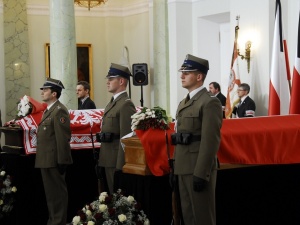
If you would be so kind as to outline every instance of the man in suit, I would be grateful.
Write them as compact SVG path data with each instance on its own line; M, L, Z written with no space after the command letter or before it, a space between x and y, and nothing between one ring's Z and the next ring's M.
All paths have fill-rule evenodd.
M255 115L256 106L255 103L248 95L250 91L250 87L248 84L244 83L243 83L241 84L240 84L237 90L240 101L234 108L232 113L236 118L249 117L254 117Z
M209 91L220 100L222 106L223 114L223 118L225 118L225 111L226 101L226 97L221 93L221 89L219 83L215 82L211 82L209 85Z
M99 148L93 148L92 151L84 149L82 150L72 151L73 164L70 168L72 174L68 173L66 178L67 182L71 179L74 174L81 175L82 171L81 165L89 165L84 167L89 171L93 171L96 167L96 173L89 173L85 175L86 179L92 181L97 180L97 175L98 169L97 165ZM77 188L69 194L69 199L76 199L77 206L83 205L90 201L93 201L95 197L99 194L100 190L98 192L98 187L93 186L94 182L91 182L91 185L88 185L88 189L85 182L81 182L77 184ZM77 83L76 89L76 93L78 98L78 110L97 109L95 104L90 97L90 84L86 81L82 80ZM82 195L82 190L87 190L86 194Z
M215 198L215 190L217 174L217 153L220 142L220 131L222 123L222 107L220 101L215 96L211 95L203 85L205 79L209 68L209 63L207 60L193 56L188 54L180 69L181 77L182 87L187 89L189 93L186 98L179 103L176 114L176 133L172 135L172 140L175 145L175 161L174 172L178 177L179 190L184 224L189 225L200 225L198 224L212 225L216 225Z
M128 68L117 64L112 63L107 76L107 87L109 92L113 94L112 98L105 108L102 123L101 133L99 133L97 139L101 142L101 146L98 165L101 167L105 167L105 171L109 192L113 194L114 188L114 176L119 176L125 163L125 158L123 149L120 142L120 138L131 132L131 117L136 111L134 104L128 96L126 89L131 74Z
M40 89L42 90L41 94L43 102L47 103L47 107L38 126L37 133L37 146L35 163L35 167L41 169L41 171L48 208L49 217L47 225L65 225L67 219L68 195L67 186L65 180L66 169L67 165L72 164L71 150L70 145L71 134L69 113L66 107L58 100L64 87L61 81L50 78L49 77Z
M88 82L84 81L80 81L77 83L76 92L78 99L78 110L91 109L96 109L96 107L95 103L91 100L89 95L90 91L90 85Z

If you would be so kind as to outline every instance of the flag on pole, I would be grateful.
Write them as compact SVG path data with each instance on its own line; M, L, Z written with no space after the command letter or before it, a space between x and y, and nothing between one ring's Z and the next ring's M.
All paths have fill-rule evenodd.
M290 108L290 114L300 114L300 39L299 41L300 35L300 15L299 13L298 30L298 34L297 45L295 61L293 72L292 89L291 93Z
M239 23L238 25L239 20L239 16L236 17L237 23L237 24L235 28L235 37L233 51L231 64L230 75L228 85L226 102L225 111L225 116L226 118L230 118L235 105L239 102L239 98L237 94L237 89L240 84L241 84L239 75L238 60L238 48L237 43L238 37Z
M284 37L283 32L282 22L281 5L280 0L276 0L276 11L274 32L272 52L270 81L269 94L269 104L268 115L281 115L288 114L290 94L290 74L288 54L286 40Z

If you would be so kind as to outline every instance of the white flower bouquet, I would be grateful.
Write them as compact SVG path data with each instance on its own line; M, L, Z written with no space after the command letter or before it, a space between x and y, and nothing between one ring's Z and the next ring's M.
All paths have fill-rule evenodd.
M169 125L167 125L171 122L171 118L167 116L166 111L163 109L157 106L152 109L145 107L144 107L139 111L131 116L132 121L131 123L131 127L132 131L139 130L148 130L149 128L156 129L166 130L169 129Z
M0 220L9 215L13 208L15 201L15 194L17 190L18 189L14 186L12 186L12 181L11 176L8 175L4 170L0 169Z
M140 205L136 201L132 195L127 197L122 194L122 190L119 189L118 192L108 196L107 192L102 192L99 197L99 199L91 203L78 212L78 215L73 218L72 224L75 225L123 225L151 225L146 215L140 208Z
M17 114L17 118L21 118L26 116L31 113L32 109L32 104L31 104L28 96L24 95L23 98L21 98L17 106L17 110L18 110Z

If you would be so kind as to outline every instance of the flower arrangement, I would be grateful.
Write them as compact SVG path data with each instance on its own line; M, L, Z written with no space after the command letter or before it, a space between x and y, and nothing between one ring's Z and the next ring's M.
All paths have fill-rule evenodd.
M79 210L78 215L73 218L72 224L75 225L138 225L151 225L146 215L140 208L140 205L136 201L133 196L124 196L120 188L117 192L111 195L108 195L107 192L102 192L99 197L99 199L85 206L83 209Z
M171 121L170 117L168 117L165 110L157 106L152 109L150 109L146 107L144 107L139 111L131 116L132 121L131 123L131 127L132 131L139 130L148 130L149 128L156 129L166 130L169 129L169 125L168 125Z
M24 95L23 98L22 97L18 103L17 108L18 112L17 113L17 118L15 119L19 119L26 116L31 113L32 109L32 104L31 104L29 99L28 96Z
M1 220L1 219L9 215L9 214L12 210L15 202L15 194L17 190L18 189L14 186L12 186L12 181L11 176L7 175L5 171L0 169L0 222Z

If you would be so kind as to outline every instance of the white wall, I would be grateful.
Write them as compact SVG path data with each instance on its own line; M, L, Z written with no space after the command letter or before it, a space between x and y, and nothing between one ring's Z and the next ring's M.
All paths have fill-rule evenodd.
M187 54L193 54L193 45L192 36L193 32L192 21L192 5L188 2L179 1L178 3L171 1L168 7L169 33L169 60L170 82L170 113L173 118L175 118L176 110L179 103L185 96L187 94L187 90L183 89L181 86L180 74L178 70L181 66Z
M150 55L149 42L150 42L149 19L149 12L125 17L123 22L124 26L123 28L124 34L124 45L128 47L131 66L135 63L147 63L149 69L151 72ZM150 71L148 79L149 84L147 86L143 86L143 105L151 108L151 87L153 84L153 75ZM141 86L136 86L132 85L131 88L132 93L131 97L136 106L140 106L141 104L140 99L141 101Z
M198 19L198 45L197 56L201 58L207 59L209 62L209 70L207 76L205 80L204 85L208 88L210 82L215 81L216 81L221 84L220 75L220 68L221 62L220 64L221 58L219 57L220 55L220 28L219 24L214 22L199 18Z

